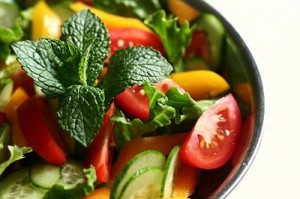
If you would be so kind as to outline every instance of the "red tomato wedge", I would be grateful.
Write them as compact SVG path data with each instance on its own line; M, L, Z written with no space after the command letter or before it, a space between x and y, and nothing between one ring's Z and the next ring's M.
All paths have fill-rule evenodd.
M149 101L143 89L143 87L136 85L126 89L122 93L115 97L115 102L118 107L126 113L129 117L134 118L139 118L144 121L147 120L150 114L149 105Z
M200 117L192 130L183 144L180 151L180 156L183 162L192 166L205 169L212 169L217 168L226 163L233 153L235 149L241 129L241 114L237 103L232 95L228 93L228 95L220 99Z
M207 39L207 35L206 35L205 31L199 30L195 30L192 34L192 40L186 51L186 52L185 56L188 57L199 56L203 57L203 58L207 63L211 63L211 58L210 51L209 47L210 45Z
M33 96L26 101L18 108L17 112L19 124L22 132L26 140L36 153L44 159L52 164L61 165L65 163L67 159L67 157L62 140L60 136L57 122L53 118L50 110L45 99L41 96Z
M115 108L114 104L112 104L110 108L106 113L104 117L102 125L100 128L96 137L93 141L91 145L89 147L86 152L86 158L85 163L86 167L90 167L91 164L95 167L97 178L97 182L100 183L105 183L109 181L110 176L110 172L112 164L113 146L113 139L112 135L113 127L113 122L110 121L110 117L114 114Z
M116 50L117 50L128 47L141 45L144 46L149 46L159 51L164 55L164 50L161 41L158 36L153 33L138 29L134 28L120 28L118 29L110 29L109 32L111 41L110 48L111 49L109 58Z
M150 114L149 105L149 101L146 94L145 93L142 86L135 85L129 88L128 88L116 97L115 100L116 105L126 113L129 117L134 118L138 118L142 120L143 121L147 120ZM172 87L176 87L181 90L183 91L183 89L176 83L171 79L166 78L162 81L155 84L155 85L158 89L164 93L168 93L166 92Z

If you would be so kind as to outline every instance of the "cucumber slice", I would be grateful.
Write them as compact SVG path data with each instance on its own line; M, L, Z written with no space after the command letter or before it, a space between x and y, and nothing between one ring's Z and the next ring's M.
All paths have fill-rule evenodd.
M225 40L225 29L223 25L219 20L217 17L212 14L208 13L202 13L196 22L199 28L203 30L207 33L208 41L209 41L212 59L211 67L213 70L217 70L220 64L222 57Z
M120 195L119 199L133 199L137 198L150 199L154 199L159 198L160 190L161 185L163 176L163 169L159 167L148 166L138 170L132 175L124 186Z
M123 188L133 174L140 169L149 166L153 166L161 168L164 168L165 162L165 157L161 152L153 150L147 150L134 156L125 166L121 172L116 179L111 191L111 199L115 199L120 197L121 192Z
M34 165L29 169L29 177L33 185L40 188L49 190L60 178L61 176L61 168L55 165L53 165L46 163L38 163Z
M82 169L81 165L77 164L79 163L72 162L68 162L70 163L66 163L61 169L61 177L58 182L58 183L63 185L65 190L74 188L75 187L79 184L81 184L85 183L85 176Z
M42 199L46 192L45 190L40 189L33 186L29 179L28 170L27 168L15 172L5 177L0 183L0 198L3 199L21 199L19 198L26 199Z
M171 151L166 162L166 164L162 181L162 183L160 195L161 198L168 198L172 196L173 192L173 184L174 174L175 174L179 159L179 153L180 147L181 146L177 145Z

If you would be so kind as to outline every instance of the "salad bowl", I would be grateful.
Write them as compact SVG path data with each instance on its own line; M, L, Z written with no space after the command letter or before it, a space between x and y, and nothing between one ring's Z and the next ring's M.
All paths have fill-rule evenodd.
M247 46L237 32L221 14L207 3L202 1L165 0L144 2L132 0L123 1L95 0L0 1L0 11L6 15L5 22L0 24L0 198L20 197L25 198L79 198L129 199L134 198L225 198L237 185L249 168L255 157L261 141L264 112L264 92L258 68Z

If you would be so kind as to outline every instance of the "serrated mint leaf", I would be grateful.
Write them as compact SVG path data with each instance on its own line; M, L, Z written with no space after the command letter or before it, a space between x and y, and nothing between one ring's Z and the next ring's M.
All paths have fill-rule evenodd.
M173 68L163 56L157 51L149 47L138 46L140 47L136 47L126 48L116 51L114 55L110 59L110 61L107 73L104 79L104 87L106 90L106 98L108 102L125 89L135 84L142 85L146 80L150 83L155 83L160 81L166 77L171 72Z
M75 14L65 21L62 28L62 38L63 40L72 42L79 50L81 57L79 68L79 72L80 80L82 84L87 85L94 86L96 78L98 77L101 72L103 67L104 61L108 56L109 49L109 45L110 41L108 32L103 23L99 18L88 10L84 10L80 12Z
M59 122L63 130L67 131L72 137L85 146L88 146L93 140L97 133L99 128L102 123L103 116L105 112L104 99L104 93L101 89L90 86L75 85L70 87L64 97L59 99L59 105L57 110Z
M13 44L13 48L17 56L17 58L22 65L22 68L26 71L28 75L34 79L36 85L42 88L42 91L49 96L58 97L65 93L67 88L72 85L81 83L78 76L78 70L79 54L77 50L73 44L67 42L45 38L40 39L42 40L36 41L23 41Z
M179 27L177 18L167 18L165 12L162 10L160 10L151 15L146 18L145 23L155 31L160 38L162 42L167 55L168 59L174 66L175 71L178 72L183 70L182 59L187 47L190 43L191 39L192 29L187 21Z

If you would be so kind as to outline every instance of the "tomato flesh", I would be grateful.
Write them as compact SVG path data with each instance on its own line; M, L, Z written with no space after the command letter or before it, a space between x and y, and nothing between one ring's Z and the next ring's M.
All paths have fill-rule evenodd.
M207 36L205 32L201 30L195 30L192 34L192 38L191 42L186 51L185 56L188 57L200 56L208 63L210 63L211 56L210 54L209 43L207 39Z
M155 49L159 51L164 55L164 50L161 41L158 36L153 33L138 29L134 28L120 28L118 29L110 29L109 32L111 41L110 48L111 49L109 57L117 50L128 47L135 46L141 46L139 45L152 47Z
M53 164L61 165L65 163L67 159L66 154L62 140L59 133L58 125L54 118L52 117L51 112L47 104L45 99L41 96L35 96L30 98L26 101L18 108L17 112L20 128L29 146L31 146L36 153L44 159L49 162Z
M129 117L134 118L138 118L144 121L147 120L150 114L149 105L149 101L143 89L143 87L137 85L133 85L135 86L128 88L123 92L117 96L115 98L115 102L117 106L125 112Z
M114 103L106 113L104 117L103 122L100 128L96 137L93 141L92 143L87 150L85 163L86 167L90 167L90 165L93 165L96 171L97 178L97 182L100 183L107 183L109 180L110 176L110 172L112 164L113 146L113 139L112 135L113 127L113 122L110 121L110 117L114 114L115 108Z
M115 98L115 102L118 107L124 111L126 115L127 115L131 118L138 118L142 120L143 121L147 120L150 114L149 105L149 101L145 92L144 91L142 86L135 85L131 87L126 89L120 94ZM155 84L156 89L157 88L164 93L168 93L166 92L172 87L176 87L182 91L184 90L176 83L173 80L169 79L164 79L164 80L160 82Z
M228 93L228 95L220 99L200 117L185 141L180 151L180 156L183 162L192 166L205 169L212 169L220 167L228 161L235 149L241 129L241 114L237 103L232 95Z

